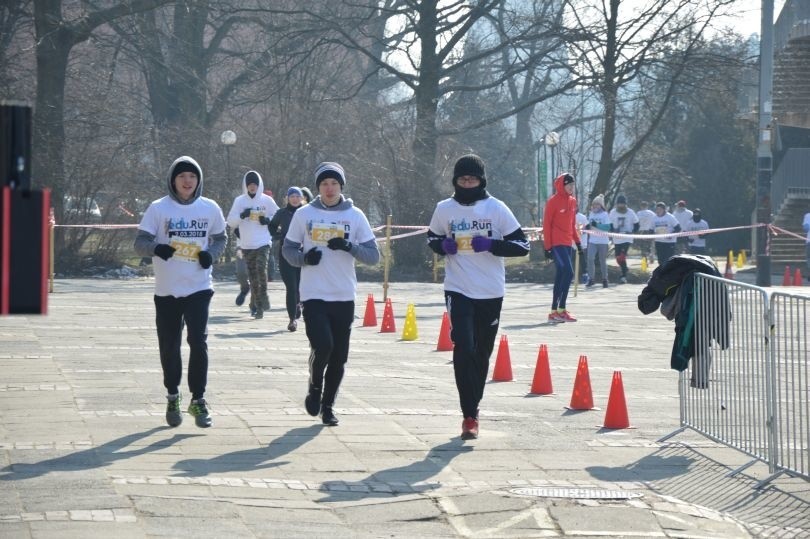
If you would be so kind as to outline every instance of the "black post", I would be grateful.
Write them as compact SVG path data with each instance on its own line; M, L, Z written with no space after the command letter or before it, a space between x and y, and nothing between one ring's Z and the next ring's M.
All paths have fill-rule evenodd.
M30 189L32 122L31 107L20 103L0 102L0 185L7 186L13 189Z
M771 185L773 165L771 147L773 67L773 13L774 5L773 0L762 0L760 57L759 107L756 200L756 215L758 224L771 224ZM756 285L766 287L771 286L771 262L769 240L769 231L767 226L760 226L757 230L757 263Z
M50 225L49 221L50 193L48 189L30 190L32 123L31 107L27 105L0 103L0 314L46 314L47 305L50 247Z

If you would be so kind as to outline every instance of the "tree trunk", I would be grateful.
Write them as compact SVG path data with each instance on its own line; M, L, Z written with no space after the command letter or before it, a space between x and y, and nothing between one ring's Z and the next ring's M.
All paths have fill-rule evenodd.
M520 171L522 177L514 179L517 183L517 203L511 208L520 222L526 224L533 223L537 216L538 202L543 205L546 201L538 201L537 173L535 163L533 136L530 124L530 120L533 113L534 106L521 110L516 116L515 137L514 141L515 149L513 155L518 164L515 168Z
M600 89L604 102L604 116L602 145L597 176L588 199L592 200L596 195L606 193L614 170L614 164L613 149L615 140L616 122L617 94L618 90L616 85L617 51L617 41L618 13L620 0L610 0L610 12L607 16L606 39L605 53L603 62L604 68L604 78Z
M64 106L64 92L69 53L73 44L70 32L61 25L61 1L35 1L36 60L37 88L35 106L33 113L33 182L35 187L47 187L53 190L52 200L57 210L57 217L61 219L62 206L61 202L64 192L64 156L65 136L63 120Z
M616 87L612 84L606 84L603 90L604 105L605 107L603 127L602 142L598 172L596 179L591 191L589 199L592 200L596 195L606 193L614 170L613 148L615 140L616 130Z
M415 91L416 117L416 126L413 144L412 176L398 177L396 186L398 215L394 215L394 224L415 225L428 225L434 208L439 196L435 174L435 165L438 137L436 123L439 93L440 61L437 54L437 23L436 0L431 0L420 3L417 30L421 44L421 64L419 72L418 85ZM394 243L394 251L397 265L411 269L425 265L430 255L425 245L424 237L418 236L416 240L406 241L400 240Z

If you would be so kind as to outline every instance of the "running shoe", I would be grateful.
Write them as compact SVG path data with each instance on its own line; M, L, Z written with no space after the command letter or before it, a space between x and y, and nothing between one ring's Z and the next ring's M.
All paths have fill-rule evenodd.
M461 439L465 440L476 439L479 433L479 423L477 419L470 417L468 417L463 420L462 424L462 428Z
M173 398L167 396L166 421L169 426L174 427L179 426L182 422L182 413L180 409L181 397L179 393Z
M332 407L323 405L321 409L321 415L322 423L327 426L336 426L340 423L336 415L335 415Z
M308 414L312 416L317 416L319 412L321 405L321 392L320 388L310 387L307 395L305 399L305 408Z
M576 322L578 318L576 318L570 314L567 310L562 311L564 312L558 313L558 318L563 322Z
M209 413L205 399L196 399L191 401L187 412L194 417L196 425L201 428L206 428L212 426L212 419Z

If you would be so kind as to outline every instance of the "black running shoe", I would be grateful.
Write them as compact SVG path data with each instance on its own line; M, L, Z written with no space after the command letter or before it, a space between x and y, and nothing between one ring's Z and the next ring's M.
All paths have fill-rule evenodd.
M294 319L290 321L287 327L288 331L293 332L295 332L297 329L297 320Z
M317 416L320 410L320 402L321 396L320 389L316 388L310 388L310 389L305 399L305 408L308 414L312 416Z
M243 305L246 298L248 292L246 291L240 291L235 300L235 304L238 306L242 306Z
M335 415L331 406L323 406L321 410L321 415L322 423L327 426L336 426L340 423L336 415Z
M212 419L209 413L205 399L192 400L187 412L194 417L196 425L201 428L206 428L212 426Z

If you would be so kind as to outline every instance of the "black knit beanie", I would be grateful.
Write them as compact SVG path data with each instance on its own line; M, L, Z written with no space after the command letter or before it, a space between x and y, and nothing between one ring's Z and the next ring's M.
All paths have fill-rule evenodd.
M189 162L185 161L181 161L176 165L172 171L171 181L173 185L173 183L175 178L180 174L184 172L191 172L195 174L199 181L200 175L200 171L196 166Z
M456 180L462 176L475 176L481 179L481 187L485 188L487 184L484 161L478 156L474 154L469 154L461 157L455 163L453 171L453 177L452 181L454 186L456 185Z
M253 171L249 171L245 176L245 186L252 184L254 184L258 186L260 185L259 177L257 173Z

